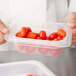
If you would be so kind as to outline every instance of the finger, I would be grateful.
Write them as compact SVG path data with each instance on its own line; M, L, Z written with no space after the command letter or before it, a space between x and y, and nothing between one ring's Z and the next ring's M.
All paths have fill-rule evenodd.
M3 44L7 42L7 41L4 40L1 44Z
M71 12L73 13L69 13L69 15L67 17L68 26L71 28L76 28L76 12Z
M76 36L76 28L74 29L72 29L72 36Z
M75 39L73 40L72 41L72 42L76 42L76 39Z
M76 42L72 42L72 45L76 45Z
M76 36L75 36L71 38L73 39L72 40L76 39Z
M73 20L69 21L68 21L67 25L72 29L76 28L76 19L75 21Z
M76 45L76 39L75 39L73 40L72 41L72 45Z
M2 33L0 31L0 43L1 45L4 41L4 37Z
M4 34L8 33L9 30L8 27L6 27L4 23L0 20L0 31Z

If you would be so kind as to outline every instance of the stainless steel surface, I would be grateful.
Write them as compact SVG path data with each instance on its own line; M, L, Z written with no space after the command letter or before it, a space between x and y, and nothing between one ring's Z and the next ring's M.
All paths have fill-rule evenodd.
M40 61L44 64L52 71L58 76L76 76L76 49L72 48L73 49L70 48L66 48L68 49L64 49L63 55L62 53L60 56L48 56L34 55L30 55L19 53L15 51L4 52L0 52L0 63L5 63L19 61L32 60L36 60Z

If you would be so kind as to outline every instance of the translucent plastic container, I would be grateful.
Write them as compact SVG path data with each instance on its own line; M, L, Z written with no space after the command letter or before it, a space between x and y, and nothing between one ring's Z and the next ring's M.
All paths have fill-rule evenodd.
M71 31L67 26L65 23L56 23L44 22L46 23L42 22L44 23L38 22L28 21L22 20L19 20L15 21L11 24L9 28L10 28L10 32L5 36L5 38L8 42L12 42L15 43L16 47L19 52L28 53L42 54L47 55L51 55L52 52L54 54L57 55L57 53L61 53L63 48L68 47L71 45L72 35ZM61 28L65 30L66 32L66 36L63 40L59 41L55 41L41 40L35 39L21 38L16 37L15 34L19 31L22 26L23 28L23 26L27 27L28 26L29 28L30 26L33 31L34 32L39 33L41 29L42 30L45 30L48 36L52 33L57 31L57 30Z
M26 61L24 62L16 62L12 63L0 64L0 76L25 76L30 74L40 76L57 76L47 68L41 63L37 61Z

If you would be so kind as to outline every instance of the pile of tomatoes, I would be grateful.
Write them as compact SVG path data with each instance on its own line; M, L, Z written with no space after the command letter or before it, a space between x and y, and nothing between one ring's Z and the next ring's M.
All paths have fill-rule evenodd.
M32 32L32 29L29 27L23 27L19 30L20 31L16 33L16 37L25 38L35 39L44 40L57 41L63 40L63 39L66 35L66 34L65 30L61 29L58 29L57 32L54 32L52 33L48 36L47 37L46 31L42 30L38 33Z

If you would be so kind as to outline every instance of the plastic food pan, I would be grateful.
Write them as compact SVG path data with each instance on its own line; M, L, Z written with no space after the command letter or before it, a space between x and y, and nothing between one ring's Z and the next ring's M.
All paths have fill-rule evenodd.
M47 68L41 63L37 61L26 61L24 62L17 62L2 64L0 64L0 76L23 76L30 75L43 76L57 76Z
M15 21L11 23L9 28L10 30L10 32L5 36L5 40L9 41L7 42L11 42L15 43L15 45L18 51L25 53L34 53L47 55L51 55L51 51L52 52L56 55L57 53L61 53L61 49L66 48L64 47L69 47L71 44L72 39L72 35L71 31L67 26L65 23L57 23L43 22L42 23L40 22L27 21L23 20L18 20L16 21ZM53 32L56 32L59 28L60 30L60 28L65 30L66 32L66 36L63 40L59 41L55 41L41 40L34 39L20 38L16 37L15 34L19 31L22 26L23 28L23 26L27 27L27 26L31 28L33 31L34 32L39 33L40 30L45 30L48 36ZM55 52L56 50L56 54ZM58 50L60 51L57 51Z

